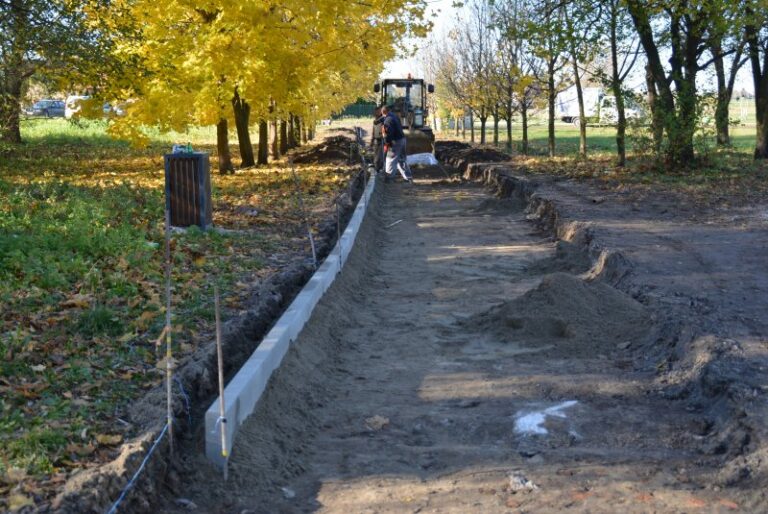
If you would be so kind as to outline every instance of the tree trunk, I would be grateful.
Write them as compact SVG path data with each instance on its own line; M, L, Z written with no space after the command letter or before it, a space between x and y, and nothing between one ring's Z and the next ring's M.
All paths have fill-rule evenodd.
M579 113L579 159L587 159L587 137L586 133L587 123L585 112L583 90L580 76L578 68L578 62L576 58L575 52L572 51L572 63L573 67L575 84L577 95L577 101Z
M268 124L266 120L262 119L259 122L258 151L258 157L257 164L262 165L268 164Z
M689 166L693 164L695 156L693 141L695 135L697 102L695 78L697 64L688 64L685 75L679 82L677 95L678 115L676 120L668 120L669 147L666 153L666 160L669 165L680 166Z
M569 42L574 78L574 82L576 89L579 114L579 159L587 160L587 141L586 134L587 122L585 112L583 91L578 64L578 55L576 49L576 42L572 23L568 13L568 8L562 10L565 20L567 32L572 35L566 40ZM598 115L600 111L600 105L598 105Z
M278 120L271 120L270 123L270 149L272 156L273 160L279 159L281 155L280 150L279 125Z
M296 120L295 116L292 114L290 114L288 124L288 148L295 148L297 145L295 136Z
M729 126L729 109L730 97L726 81L724 58L723 59L722 48L720 41L716 41L712 43L712 50L717 82L717 99L715 113L715 118L717 145L723 147L730 145Z
M760 74L760 77L755 79L756 85L755 89L756 141L754 155L754 159L768 159L768 94L766 94L766 88L765 84L768 80L764 74Z
M270 113L269 128L269 151L274 161L280 158L279 138L278 125L278 120L275 118L276 114L276 103L274 100L270 100L269 113Z
M663 142L663 132L664 128L663 119L663 114L659 105L658 95L654 78L649 65L646 65L646 82L648 93L648 102L651 112L651 128L655 155L660 155Z
M20 105L22 88L24 81L29 75L24 73L24 55L26 50L24 40L29 29L28 9L25 3L17 0L9 2L9 13L5 14L10 17L9 24L11 29L9 34L3 34L3 38L9 38L9 49L8 54L3 55L3 69L0 73L0 78L5 74L4 80L0 82L0 141L15 144L21 143L20 124Z
M768 55L763 55L763 61L761 65L761 43L759 39L761 27L751 23L746 23L744 28L748 54L752 69L756 122L756 142L754 154L754 159L768 159L768 62ZM745 19L753 22L756 16L748 3L745 12Z
M510 113L505 119L506 125L506 130L507 138L506 147L509 152L513 151L512 150L512 127L511 129L512 117Z
M286 121L281 119L279 122L279 139L280 141L279 146L279 150L281 155L285 155L288 150L288 125Z
M473 144L475 141L475 136L474 121L474 117L472 112L470 112L469 119L470 117L469 123L470 121L470 140Z
M480 133L480 144L486 144L486 127L488 116L484 113L484 109L480 117L481 124Z
M704 36L705 26L701 20L670 10L669 39L671 54L669 60L669 80L656 43L648 8L645 3L638 0L628 0L626 4L647 58L648 70L652 76L658 95L656 99L657 111L661 117L668 140L665 155L667 166L687 166L693 163L694 154L693 139L695 128L697 99L695 86L698 67L698 50Z
M302 130L302 119L298 116L294 116L294 139L296 146L301 146L302 142L301 136Z
M455 136L458 137L460 133L460 120L458 116L455 116Z
M495 109L493 115L493 131L494 129L493 137L493 143L495 147L498 147L499 141L499 116L498 109Z
M528 131L528 107L523 100L521 107L521 121L522 127L521 134L521 150L523 155L528 155L529 150Z
M249 128L250 105L240 97L236 87L232 103L234 112L240 152L241 158L241 167L249 167L255 164L252 144L250 139Z
M6 93L0 90L0 140L7 143L18 144L22 142L20 131L20 107L21 87L11 83L9 89Z
M756 127L756 143L754 155L754 159L768 159L768 115L765 114L768 107L765 97L762 97L759 102L756 97L756 104L757 108L756 115L758 112Z
M725 60L723 56L722 41L715 38L711 43L711 54L712 52L716 73L718 90L715 114L715 118L718 146L730 146L729 121L729 109L735 84L736 77L740 69L744 62L742 58L744 50L744 40L738 45L732 58L730 72L726 75L725 64Z
M555 157L555 105L556 95L554 74L555 72L554 63L551 59L548 64L548 143L549 157Z
M308 142L308 139L306 122L304 122L301 127L302 131L301 133L302 139L302 143L305 144Z
M610 24L610 44L612 71L611 85L615 99L617 112L617 131L616 135L617 151L618 159L616 164L620 167L626 166L626 119L625 106L621 86L622 81L619 74L617 34L617 16L614 11Z
M228 131L228 123L226 119L222 117L216 125L217 131L217 147L219 171L222 174L234 173L234 168L232 162L229 146Z

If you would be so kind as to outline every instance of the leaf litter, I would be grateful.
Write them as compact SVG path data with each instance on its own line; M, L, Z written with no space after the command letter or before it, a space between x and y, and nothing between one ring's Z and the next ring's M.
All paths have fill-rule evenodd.
M164 325L163 264L163 197L162 144L141 150L95 144L84 153L80 145L61 144L34 149L34 145L12 154L0 167L0 357L0 478L34 488L36 499L50 498L58 485L74 472L113 459L121 442L131 436L132 426L118 422L127 404L163 380L156 367L161 356L155 342ZM172 236L174 354L181 359L212 333L212 283L217 280L225 292L223 317L238 313L254 284L307 255L309 251L296 203L294 181L286 162L279 161L263 168L251 168L226 177L212 172L214 223L218 230L203 232L193 227ZM313 227L334 212L333 200L345 187L357 167L312 163L296 166L308 215ZM5 492L0 497L0 510L22 508L35 502L27 495ZM215 148L204 145L201 149L215 155Z

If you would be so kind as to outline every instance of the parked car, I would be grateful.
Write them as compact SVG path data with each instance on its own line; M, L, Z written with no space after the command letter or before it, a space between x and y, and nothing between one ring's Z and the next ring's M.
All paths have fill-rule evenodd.
M35 102L25 113L30 116L57 117L63 117L65 114L65 104L62 100L45 99Z

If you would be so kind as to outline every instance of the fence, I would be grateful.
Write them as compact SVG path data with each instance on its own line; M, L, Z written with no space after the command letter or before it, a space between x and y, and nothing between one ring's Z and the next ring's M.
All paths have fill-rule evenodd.
M191 413L192 403L179 378L175 373L171 351L171 270L172 260L170 234L171 230L171 219L170 210L166 207L165 226L165 256L166 302L166 324L158 340L158 345L165 337L166 349L164 368L166 372L166 391L167 409L165 422L137 469L107 512L111 514L116 514L138 481L147 465L166 437L171 459L174 451L174 428L178 423L174 416L174 404L173 384L178 385L180 394L184 400L188 421L191 428L192 420ZM221 329L219 311L218 288L215 292L216 335L219 381L219 398L215 404L217 420L214 427L215 435L221 437L218 441L221 458L225 464L228 457L228 449L232 444L232 425L228 426L227 419L222 409L224 405L223 356L221 349ZM367 190L368 168L362 149L362 133L359 127L356 131L356 141L350 144L350 165L357 155L361 160L361 170L351 178L347 193L350 202L352 201L354 185L362 182L362 191L359 201L366 207L367 199L365 195ZM341 248L343 238L342 231L341 207L342 195L338 195L334 200L337 245ZM307 225L309 238L313 253L313 259L316 259L314 245L308 221L305 216L303 220ZM344 249L347 254L351 249L351 240ZM300 186L297 179L297 194L301 195ZM338 260L340 268L342 252ZM224 470L226 479L226 466Z
M357 103L348 105L339 113L335 113L332 117L332 119L350 118L372 118L375 110L376 104L372 102L368 103Z

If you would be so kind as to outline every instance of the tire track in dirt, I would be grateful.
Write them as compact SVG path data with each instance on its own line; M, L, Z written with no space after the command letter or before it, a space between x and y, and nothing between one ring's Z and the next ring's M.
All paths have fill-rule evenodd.
M679 512L703 507L709 512L730 511L735 504L718 489L708 487L711 470L695 445L709 427L683 404L651 394L653 374L623 369L620 349L649 337L651 320L643 305L599 281L587 283L574 273L554 273L555 242L535 231L517 202L489 197L480 186L422 182L416 185L382 184L344 273L322 301L263 398L255 415L243 426L235 444L227 484L203 461L180 492L207 512L559 512L565 509L594 512ZM571 261L560 259L563 270L578 271L584 259L574 254Z

